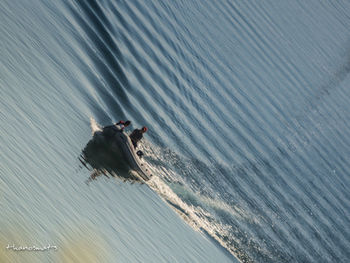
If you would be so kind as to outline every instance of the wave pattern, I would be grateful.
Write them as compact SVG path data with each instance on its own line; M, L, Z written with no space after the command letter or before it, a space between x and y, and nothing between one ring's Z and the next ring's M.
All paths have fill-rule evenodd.
M347 262L350 258L350 139L349 74L350 4L343 2L295 1L270 3L266 1L109 1L72 1L62 2L34 1L33 6L24 1L22 11L35 14L35 8L46 10L35 25L30 19L11 21L13 5L11 1L2 3L0 11L5 23L11 24L18 35L15 42L23 53L15 53L4 47L3 52L10 55L0 62L0 86L19 86L28 80L36 87L35 76L39 76L40 89L26 90L15 99L10 90L0 89L0 95L9 98L9 102L0 101L4 109L11 104L14 112L20 112L32 130L49 140L39 127L45 127L46 116L44 112L53 112L67 104L80 116L86 107L98 122L92 122L92 130L98 130L97 123L108 124L116 118L132 119L134 126L148 125L149 130L143 150L156 175L147 185L157 193L190 225L243 262ZM67 150L52 147L68 140L72 146L74 139L63 136L66 119L74 119L67 113L50 132L58 138L56 143L48 143L53 152ZM40 97L49 102L47 108L34 103L35 111L44 115L30 117L27 110L16 102L23 100L23 105L33 105L27 98ZM15 43L9 31L0 26L6 48ZM14 61L20 61L26 68L18 80ZM51 82L61 83L62 78L73 87L56 88ZM0 117L6 125L12 129L10 117L0 112ZM10 142L1 145L14 145L15 155L23 156L12 137ZM43 147L36 158L45 160L46 153ZM33 37L30 43L24 39L27 29ZM21 142L32 152L34 142ZM46 71L49 67L56 68L57 76ZM47 36L44 42L38 41L40 34ZM30 53L37 61L25 59ZM31 165L34 161L32 155L26 159ZM44 168L51 167L46 163L40 163ZM42 28L57 33L51 35ZM15 123L21 123L21 118L16 118Z
M132 116L137 124L148 124L151 128L151 144L144 146L158 175L149 185L157 192L194 227L203 231L244 262L345 262L349 257L350 232L349 157L350 146L349 133L349 72L348 45L350 20L345 11L350 9L348 4L307 2L301 3L274 3L273 7L264 2L184 1L166 2L119 1L68 2L67 7L71 14L70 23L90 60L91 79L99 96L120 116Z

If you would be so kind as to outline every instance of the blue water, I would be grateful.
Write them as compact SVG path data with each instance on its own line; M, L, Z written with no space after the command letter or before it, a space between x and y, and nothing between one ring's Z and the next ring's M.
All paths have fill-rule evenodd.
M3 0L0 4L0 121L0 262L350 262L350 102L350 3L346 1L121 1L17 1ZM153 179L143 184L128 179L133 172L113 166L118 161L103 148L90 148L86 167L80 162L91 140L94 127L108 125L121 119L130 119L133 125L128 131L146 125L148 129L141 146L154 174ZM6 248L7 244L19 246L35 246L55 245L59 249L42 252L13 251Z

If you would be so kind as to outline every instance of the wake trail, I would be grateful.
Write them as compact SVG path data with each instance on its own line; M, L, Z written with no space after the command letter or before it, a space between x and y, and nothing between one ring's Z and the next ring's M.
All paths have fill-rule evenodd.
M165 181L162 176L175 182L179 180L182 181L176 172L167 169L161 165L149 165L154 175L150 180L145 182L148 186L160 196L165 202L169 204L172 209L194 230L202 233L216 241L219 245L231 254L237 262L242 262L238 260L236 255L237 249L232 246L232 244L225 242L225 239L233 240L232 231L232 226L223 224L217 221L214 216L200 206L195 206L187 203L178 196ZM153 159L158 159L161 157L154 150L149 143L145 141L140 147L145 153ZM91 129L93 134L98 131L102 131L102 129L95 119L91 117L90 122ZM213 199L212 201L204 200L208 203L214 202L218 205Z
M149 187L154 191L175 210L180 217L191 227L196 231L201 232L214 239L219 245L225 249L239 262L234 252L236 249L231 247L224 241L222 237L230 237L232 232L232 227L228 225L224 225L216 221L214 217L208 212L204 210L200 207L187 204L159 177L155 174L152 179L146 182Z

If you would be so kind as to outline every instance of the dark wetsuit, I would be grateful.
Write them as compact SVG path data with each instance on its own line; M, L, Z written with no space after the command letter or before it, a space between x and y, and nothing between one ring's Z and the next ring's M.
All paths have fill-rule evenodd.
M143 133L141 129L136 129L129 135L131 136L129 136L134 146L135 149L137 146L138 141L140 141L143 137Z

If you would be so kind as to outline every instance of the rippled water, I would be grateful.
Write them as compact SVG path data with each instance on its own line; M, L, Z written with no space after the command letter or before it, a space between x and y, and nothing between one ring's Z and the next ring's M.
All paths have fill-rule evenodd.
M0 2L1 27L0 90L0 191L0 259L5 262L252 262L348 262L350 258L350 207L349 180L350 139L349 135L350 59L350 6L347 2L293 1L63 1L5 1ZM126 180L131 174L118 166L111 169L115 159L103 148L91 148L86 168L79 160L92 137L90 118L102 126L123 119L131 119L134 128L146 125L149 129L142 146L147 162L151 165L155 175L146 185ZM41 253L8 251L7 244L43 246L49 244L58 246L58 250Z

